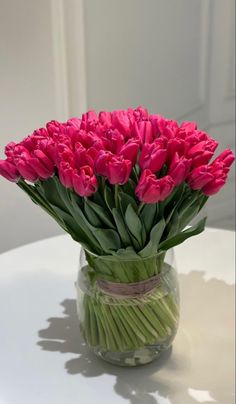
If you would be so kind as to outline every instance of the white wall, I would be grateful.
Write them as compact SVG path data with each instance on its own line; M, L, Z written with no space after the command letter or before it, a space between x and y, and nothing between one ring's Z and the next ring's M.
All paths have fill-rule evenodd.
M91 0L41 0L37 2L30 0L0 0L0 149L11 140L18 140L51 119L65 119L70 116L78 115L87 108L104 109L122 108L143 104L153 112L158 112L174 118L196 120L201 128L207 128L211 134L219 139L223 147L234 145L234 106L235 102L234 57L234 0ZM0 241L0 251L43 237L61 232L55 223L28 200L16 186L0 178ZM234 174L222 192L211 200L208 210L210 225L229 228L234 228Z
M29 0L0 0L0 139L1 156L3 156L3 148L6 143L12 140L19 140L30 133L33 129L43 125L52 118L64 118L58 109L56 96L57 92L55 77L53 43L53 37L50 1L46 0L35 1ZM58 226L27 198L17 186L4 180L1 176L0 179L0 252L32 240L59 233Z

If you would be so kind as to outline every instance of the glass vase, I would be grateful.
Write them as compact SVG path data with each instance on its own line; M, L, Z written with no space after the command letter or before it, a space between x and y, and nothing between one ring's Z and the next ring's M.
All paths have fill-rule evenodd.
M77 308L82 335L86 343L98 357L117 365L130 367L147 364L159 356L161 352L169 348L177 332L179 317L179 291L173 251L163 252L151 257L136 259L119 258L111 256L98 257L81 248L80 259L80 267L76 284L77 294Z

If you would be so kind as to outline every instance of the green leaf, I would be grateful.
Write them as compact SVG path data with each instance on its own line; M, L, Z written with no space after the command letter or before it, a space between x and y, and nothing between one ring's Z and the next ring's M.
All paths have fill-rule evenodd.
M168 217L168 223L166 227L164 235L165 235L165 238L169 238L178 233L180 229L180 220L179 215L176 209L174 209L171 216L171 221Z
M54 176L44 181L39 181L35 184L39 192L49 203L55 205L53 206L57 206L65 211L68 211L66 204L64 202L61 197L59 192L58 191L58 185L57 187L58 177Z
M136 212L138 208L138 207L134 198L127 194L121 191L120 193L119 191L119 205L122 213L125 218L125 216L126 212L129 205L131 205Z
M85 204L89 206L96 214L102 224L103 224L109 228L111 228L115 229L114 224L111 219L110 216L110 212L106 209L99 205L88 199L85 202Z
M146 230L147 235L149 234L153 226L153 223L156 216L157 210L157 204L146 204L143 208L141 212L140 217L142 221Z
M180 233L175 236L168 239L164 241L159 245L159 249L162 250L167 250L181 243L190 237L200 234L204 229L205 228L206 216L205 218L198 222L196 225L189 228Z
M134 198L135 195L136 183L130 178L128 182L122 186L122 188L123 192L127 194L133 198Z
M160 241L165 228L165 221L163 217L153 228L151 231L150 235L150 239L148 243L139 253L142 257L148 257L157 253L159 244Z
M69 212L81 230L87 235L90 240L90 244L91 246L90 250L95 251L97 252L95 253L101 253L101 247L98 242L92 231L94 228L88 221L79 206L77 202L77 198L75 194L74 193L69 191L61 184L60 185L59 180L57 183L58 191L62 199L66 205Z
M74 211L74 217L77 217L77 221L83 225L83 229L89 231L90 235L91 241L98 243L100 248L104 252L108 253L112 250L118 250L121 246L120 239L118 233L114 230L110 229L98 228L92 226L86 218L82 211L76 203L73 193L70 194L73 209Z
M78 226L76 222L70 214L64 211L58 207L52 205L57 213L59 217L61 217L63 220L66 226L66 231L70 234L73 239L81 244L87 250L91 251L92 249L91 241L87 234L83 231L81 227Z
M115 202L113 193L110 188L106 185L105 184L104 191L104 198L108 208L111 212L114 207L115 209Z
M142 227L143 227L140 219L134 210L131 204L129 204L126 210L125 215L125 221L130 233L138 242L141 248L145 241L142 238Z
M198 193L199 194L195 194L193 199L191 203L185 205L185 206L184 210L181 205L180 210L178 210L180 224L179 225L180 230L184 229L199 212L201 209L201 205L205 203L207 198L203 195Z
M94 229L94 234L99 242L104 252L108 253L108 255L111 251L112 250L118 250L121 246L121 244L120 239L118 234L115 230L109 229Z
M57 214L50 204L48 203L46 199L39 194L37 189L35 186L27 184L25 181L21 180L16 184L30 197L32 201L43 209L66 231L68 231L67 230L63 221Z
M120 236L121 240L125 247L126 246L130 246L131 242L126 225L125 224L123 218L121 214L117 208L113 208L112 211L113 217L116 224L117 229Z
M103 224L98 216L86 201L85 199L84 204L84 212L88 221L90 222L90 224L96 227L102 227L103 225Z

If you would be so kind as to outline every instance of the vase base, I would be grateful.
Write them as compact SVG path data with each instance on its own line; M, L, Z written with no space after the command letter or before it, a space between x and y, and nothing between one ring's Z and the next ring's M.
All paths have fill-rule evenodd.
M100 347L95 348L94 351L95 355L100 358L107 362L118 366L125 367L133 367L145 365L152 362L159 357L164 350L168 349L170 345L166 346L161 345L161 346L155 345L157 346L147 346L140 349L124 352L116 352L108 351Z

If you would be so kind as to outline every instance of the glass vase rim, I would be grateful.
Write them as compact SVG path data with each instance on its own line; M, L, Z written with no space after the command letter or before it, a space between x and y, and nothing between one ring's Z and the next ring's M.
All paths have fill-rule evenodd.
M138 253L136 253L137 257L131 258L130 257L126 258L120 258L124 255L121 254L116 256L111 254L103 255L101 255L93 253L87 249L82 246L81 247L81 251L79 252L86 252L91 256L97 259L108 261L117 261L121 260L123 262L133 262L142 260L143 261L149 260L155 258L162 255L164 256L167 254L171 254L173 258L174 252L174 248L171 248L167 250L161 250L156 253L146 257L139 256Z

